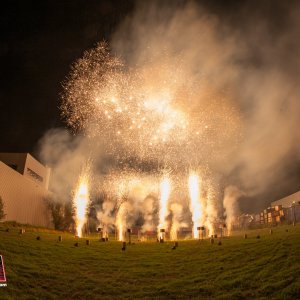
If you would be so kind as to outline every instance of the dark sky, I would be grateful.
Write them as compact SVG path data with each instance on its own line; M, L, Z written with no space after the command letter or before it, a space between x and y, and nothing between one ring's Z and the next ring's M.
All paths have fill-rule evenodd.
M49 128L65 126L60 119L60 113L58 107L60 103L61 84L69 72L70 64L80 57L84 51L90 48L102 39L109 40L116 27L134 8L134 1L100 0L92 0L30 1L26 0L18 1L9 0L1 3L0 21L1 39L0 54L1 58L0 117L0 152L26 152L37 153L37 142ZM275 32L285 21L284 1L270 0L263 0L257 1L247 0L204 0L195 2L201 2L210 12L228 20L237 26L243 26L239 22L241 15L257 14L269 21ZM292 183L283 190L275 192L275 198L297 190L300 185L295 184L299 178L299 165L291 169Z
M58 108L60 99L61 83L69 72L70 64L82 55L83 51L91 47L100 40L109 39L110 35L117 23L132 8L132 1L28 1L7 1L6 6L1 8L1 45L0 49L1 61L0 117L1 139L0 151L25 152L34 152L37 142L46 130L52 127L63 126L60 117Z
M0 119L0 151L27 152L35 152L37 142L46 130L50 128L65 125L61 122L58 108L60 100L61 84L69 72L70 64L80 57L84 51L92 47L97 42L104 39L108 41L119 22L133 10L135 1L113 1L109 0L69 1L64 0L58 1L51 0L33 1L24 0L16 1L10 0L2 4L0 16L1 28L1 41L0 54L1 58ZM238 17L234 12L244 7L244 12L251 11L253 15L258 12L267 18L271 17L276 25L282 18L278 17L278 5L274 4L279 1L264 0L260 1L204 0L199 2L213 13L233 21ZM185 2L179 0L178 3ZM164 3L169 1L160 1Z

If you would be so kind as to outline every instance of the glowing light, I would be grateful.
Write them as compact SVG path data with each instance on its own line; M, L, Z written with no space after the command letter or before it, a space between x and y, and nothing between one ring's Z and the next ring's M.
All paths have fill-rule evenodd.
M82 237L82 229L84 225L86 222L86 215L89 202L88 181L87 176L81 176L78 186L76 190L75 195L73 201L73 205L75 210L75 214L76 234L80 237Z
M120 241L124 241L124 229L126 225L125 222L126 214L126 210L125 203L122 203L119 208L116 219L116 224L118 231L118 240Z
M189 180L188 184L189 186L190 202L190 208L192 213L193 229L193 237L197 239L197 227L201 226L202 218L202 214L203 214L201 205L200 201L199 178L196 174L192 174L189 176Z
M182 211L182 206L178 203L173 203L171 206L171 210L173 215L172 222L172 224L170 232L170 239L174 241L178 239L178 231L180 227L180 219Z
M159 202L160 200L159 212L159 216L158 235L160 239L162 237L160 231L160 229L165 229L166 227L166 219L168 212L168 200L170 195L171 187L170 179L166 177L162 179L160 186L160 197Z
M216 198L215 191L213 187L209 186L207 192L207 196L206 215L207 215L206 222L206 226L208 230L208 234L212 236L215 232L214 224L217 218L217 213L216 202L215 204Z

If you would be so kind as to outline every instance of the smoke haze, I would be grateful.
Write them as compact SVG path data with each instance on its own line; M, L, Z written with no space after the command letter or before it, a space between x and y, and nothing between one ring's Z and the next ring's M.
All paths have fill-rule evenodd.
M234 215L233 211L240 193L232 195L232 184L249 197L254 197L263 193L276 183L281 182L277 189L286 185L289 167L300 160L300 132L298 128L300 112L299 91L299 79L300 63L297 55L300 49L299 40L299 5L282 5L287 16L283 24L272 23L256 10L247 18L247 7L239 7L240 17L227 18L213 14L207 9L193 2L175 1L161 6L162 1L153 2L139 1L133 14L128 16L115 32L110 45L112 53L121 58L125 66L122 75L138 73L139 85L148 89L169 87L174 95L174 105L193 120L193 132L202 137L189 145L180 141L179 131L173 133L171 145L168 149L169 153L165 154L165 148L158 146L153 153L163 158L175 172L186 174L189 167L198 168L202 173L204 178L209 178L210 184L206 188L207 213L212 222L217 218L224 204L228 218ZM133 142L129 147L124 142L116 143L113 137L108 141L103 134L92 134L95 126L102 131L104 119L99 117L99 124L95 124L95 111L89 102L92 97L90 91L94 89L93 84L86 93L86 102L80 98L80 103L89 109L84 118L93 118L92 126L89 120L84 119L87 136L71 136L67 131L55 129L47 133L41 142L41 159L53 169L51 188L55 193L66 195L70 192L86 159L91 158L94 163L94 178L97 186L104 186L104 175L124 166L115 161L114 157L125 157L126 167L135 168L132 158L125 153L132 150L142 165L147 164L147 155L148 147L142 146L143 152L137 151ZM125 210L133 212L144 211L144 230L153 229L152 218L153 207L152 198L148 198L143 207L143 201L151 192L151 187L137 196L130 195L131 199L135 198ZM266 199L255 203L243 201L241 210L257 211L274 199ZM104 212L99 212L99 216L109 224L112 222L110 213L112 209L111 204L103 204ZM179 225L184 210L179 204L171 204ZM77 102L73 112L80 114L82 107ZM106 133L115 131L116 122L112 127L105 127ZM131 226L133 216L129 216L127 222ZM139 145L145 141L143 136L139 141ZM108 147L111 155L105 154ZM198 133L198 127L204 129ZM114 146L110 146L113 140Z
M299 75L300 67L298 55L300 48L299 41L299 5L282 5L281 9L287 14L284 24L273 24L256 10L249 11L246 6L240 9L240 18L222 20L194 3L181 4L173 9L166 5L162 7L156 3L150 7L141 3L134 14L128 18L116 33L113 44L116 52L124 55L129 63L133 65L159 65L164 64L164 53L168 53L168 64L176 66L178 55L184 62L184 72L189 83L197 81L204 86L209 85L215 90L227 91L235 105L241 112L243 123L243 138L233 156L229 157L215 168L223 174L235 177L237 183L251 195L261 193L278 179L289 180L284 176L291 160L299 159L300 148L298 127L300 115L299 88ZM227 148L234 147L229 139ZM207 103L215 101L208 97ZM225 146L223 152L230 152Z

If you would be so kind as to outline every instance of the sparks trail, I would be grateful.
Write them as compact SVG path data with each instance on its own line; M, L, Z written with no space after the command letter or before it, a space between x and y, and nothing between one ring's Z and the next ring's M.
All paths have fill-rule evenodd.
M198 233L197 228L203 225L203 213L201 204L200 199L200 192L199 188L200 183L199 178L196 174L192 173L189 177L189 181L188 183L189 187L190 201L190 209L192 213L193 231L193 237L196 238Z
M89 193L88 174L86 173L82 173L79 179L78 185L76 189L73 201L73 205L75 212L75 217L76 233L78 237L82 237L83 226L85 225L87 218L87 212L89 204Z

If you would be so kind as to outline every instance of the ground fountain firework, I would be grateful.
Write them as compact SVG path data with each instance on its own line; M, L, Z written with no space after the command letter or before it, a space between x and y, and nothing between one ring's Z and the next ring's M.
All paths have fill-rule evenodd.
M158 233L158 237L159 239L163 239L162 232L161 230L166 228L167 227L166 218L168 214L168 202L170 194L171 188L171 183L169 178L167 177L166 177L162 179L160 186L160 195L159 204L160 202L159 209L159 216Z
M200 186L199 177L195 174L192 173L189 177L189 183L188 181L189 187L189 192L191 201L190 206L190 208L192 213L193 231L193 236L194 238L198 238L198 233L197 228L203 225L203 209L201 205L200 198L200 189L199 191Z
M73 201L73 205L75 212L75 217L76 233L78 237L82 237L83 229L87 219L87 214L89 202L88 174L82 174L79 179L78 185L76 189Z

